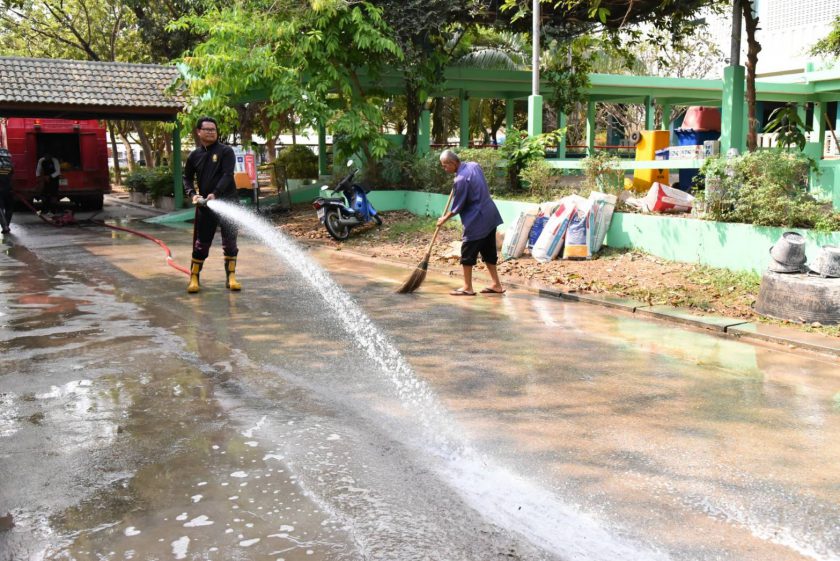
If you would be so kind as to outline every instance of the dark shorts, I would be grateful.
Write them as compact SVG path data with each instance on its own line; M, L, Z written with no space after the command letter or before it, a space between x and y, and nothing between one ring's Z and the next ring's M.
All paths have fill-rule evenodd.
M498 263L498 256L496 244L496 230L494 229L485 238L463 242L461 248L461 257L460 262L462 265L473 266L477 263L477 258L480 253L483 263L494 265Z

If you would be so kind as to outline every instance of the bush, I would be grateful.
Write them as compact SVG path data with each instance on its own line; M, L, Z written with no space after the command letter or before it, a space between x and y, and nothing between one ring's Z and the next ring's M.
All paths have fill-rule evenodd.
M624 190L624 174L623 170L618 169L619 162L617 158L606 152L597 152L582 161L586 178L586 187L591 191L597 191L609 194L618 195Z
M143 193L149 193L150 197L155 199L164 196L174 196L174 190L173 175L171 169L167 167L147 168L139 167L125 177L124 182L129 191Z
M300 145L293 145L283 148L280 152L277 158L277 163L285 168L285 174L288 179L302 179L317 178L319 174L318 165L318 158L310 148Z
M491 148L484 148L474 149L463 148L455 150L462 161L470 161L478 163L482 169L491 194L499 194L510 190L509 178L505 171L505 167L500 166L504 159L502 151ZM450 178L450 188L451 186L451 176Z
M370 165L365 168L363 183L372 187L380 189L404 189L440 193L448 193L452 186L452 177L447 175L440 165L439 158L440 152L431 152L423 156L418 156L407 151L400 147L394 146L374 165Z
M144 168L136 168L135 170L129 173L123 178L123 182L130 192L146 193L149 189L147 175L147 170Z
M560 129L537 136L529 136L527 132L511 129L507 134L505 141L500 148L500 157L507 162L510 186L514 190L520 187L520 174L530 162L543 159L545 155L545 150L548 146L557 144L562 138L565 133L565 129Z
M840 231L840 213L835 212L831 204L817 199L808 193L808 175L815 162L800 153L777 149L758 151L731 158L712 158L705 161L700 171L702 180L708 185L714 184L717 188L714 192L703 192L700 197L707 205L707 218L725 222L738 222L764 226L813 228L824 231Z
M528 163L519 175L522 181L527 184L529 193L541 201L558 199L571 194L583 194L583 191L589 191L585 185L568 184L563 182L563 173L558 169L553 168L544 160L537 160Z
M419 190L437 193L449 193L453 186L453 178L442 169L440 162L440 155L441 151L433 151L417 159L414 163L412 170L412 180L415 188Z

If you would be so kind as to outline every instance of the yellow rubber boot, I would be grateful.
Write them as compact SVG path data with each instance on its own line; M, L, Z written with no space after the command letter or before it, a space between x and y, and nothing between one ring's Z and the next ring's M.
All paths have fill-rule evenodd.
M235 275L237 257L230 257L226 256L225 259L226 283L226 288L227 288L233 291L238 291L242 288L240 283L236 280Z
M198 259L193 258L191 263L190 276L190 280L187 289L187 293L196 293L200 291L200 287L199 276L203 266L204 260Z

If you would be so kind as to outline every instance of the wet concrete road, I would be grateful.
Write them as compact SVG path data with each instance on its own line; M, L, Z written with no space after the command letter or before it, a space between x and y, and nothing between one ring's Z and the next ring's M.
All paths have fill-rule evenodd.
M512 291L502 297L452 298L445 294L458 280L429 276L417 295L393 295L409 271L341 257L341 252L311 251L373 322L349 333L338 319L348 311L325 301L307 282L258 242L243 237L239 269L244 292L226 293L219 246L211 250L200 295L185 294L186 277L165 265L160 247L136 237L91 226L54 229L22 219L0 248L0 515L12 512L16 527L0 533L0 559L441 560L836 560L840 558L840 372L837 360L737 342L582 304L543 299ZM188 261L190 232L137 223L138 228L167 241L181 265ZM399 353L372 360L383 349Z

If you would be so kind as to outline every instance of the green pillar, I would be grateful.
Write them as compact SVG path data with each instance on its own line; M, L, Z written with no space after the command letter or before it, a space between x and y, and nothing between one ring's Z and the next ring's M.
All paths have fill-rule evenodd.
M460 99L460 141L459 145L462 147L468 147L470 139L469 120L469 97L467 93L462 92Z
M172 168L173 174L173 188L175 209L179 209L184 207L184 198L183 175L181 156L181 145L180 130L178 122L176 120L172 138L173 146Z
M671 112L671 104L666 102L662 104L662 125L660 130L670 130Z
M654 101L652 96L645 96L645 130L655 130L655 106Z
M326 142L326 132L325 127L319 120L317 129L318 135L318 161L319 175L329 175Z
M807 117L807 108L805 104L797 104L797 114L801 122L807 127L806 119Z
M558 146L558 158L564 159L566 156L566 152L567 136L564 130L564 132ZM565 129L567 125L567 117L565 113L559 112L557 119L557 129Z
M806 143L805 153L816 161L822 159L824 152L825 134L826 130L825 119L826 104L823 102L814 102L813 108L812 129L816 137L815 141Z
M595 143L596 108L596 101L588 101L587 106L586 129L587 155L593 155L595 151L594 149Z
M835 113L836 115L835 120L834 131L836 135L840 134L840 101L835 103Z
M741 66L729 66L724 69L722 99L721 146L721 153L725 154L731 147L737 148L740 152L744 151L745 138L744 121L744 86L745 68Z
M506 98L505 105L506 114L505 121L506 132L506 136L508 135L510 130L514 129L514 116L515 100L512 98Z
M421 111L420 117L417 144L417 154L421 156L429 153L431 146L431 114L427 106Z
M543 99L541 95L530 95L528 98L528 132L529 136L538 136L542 134L543 130Z

